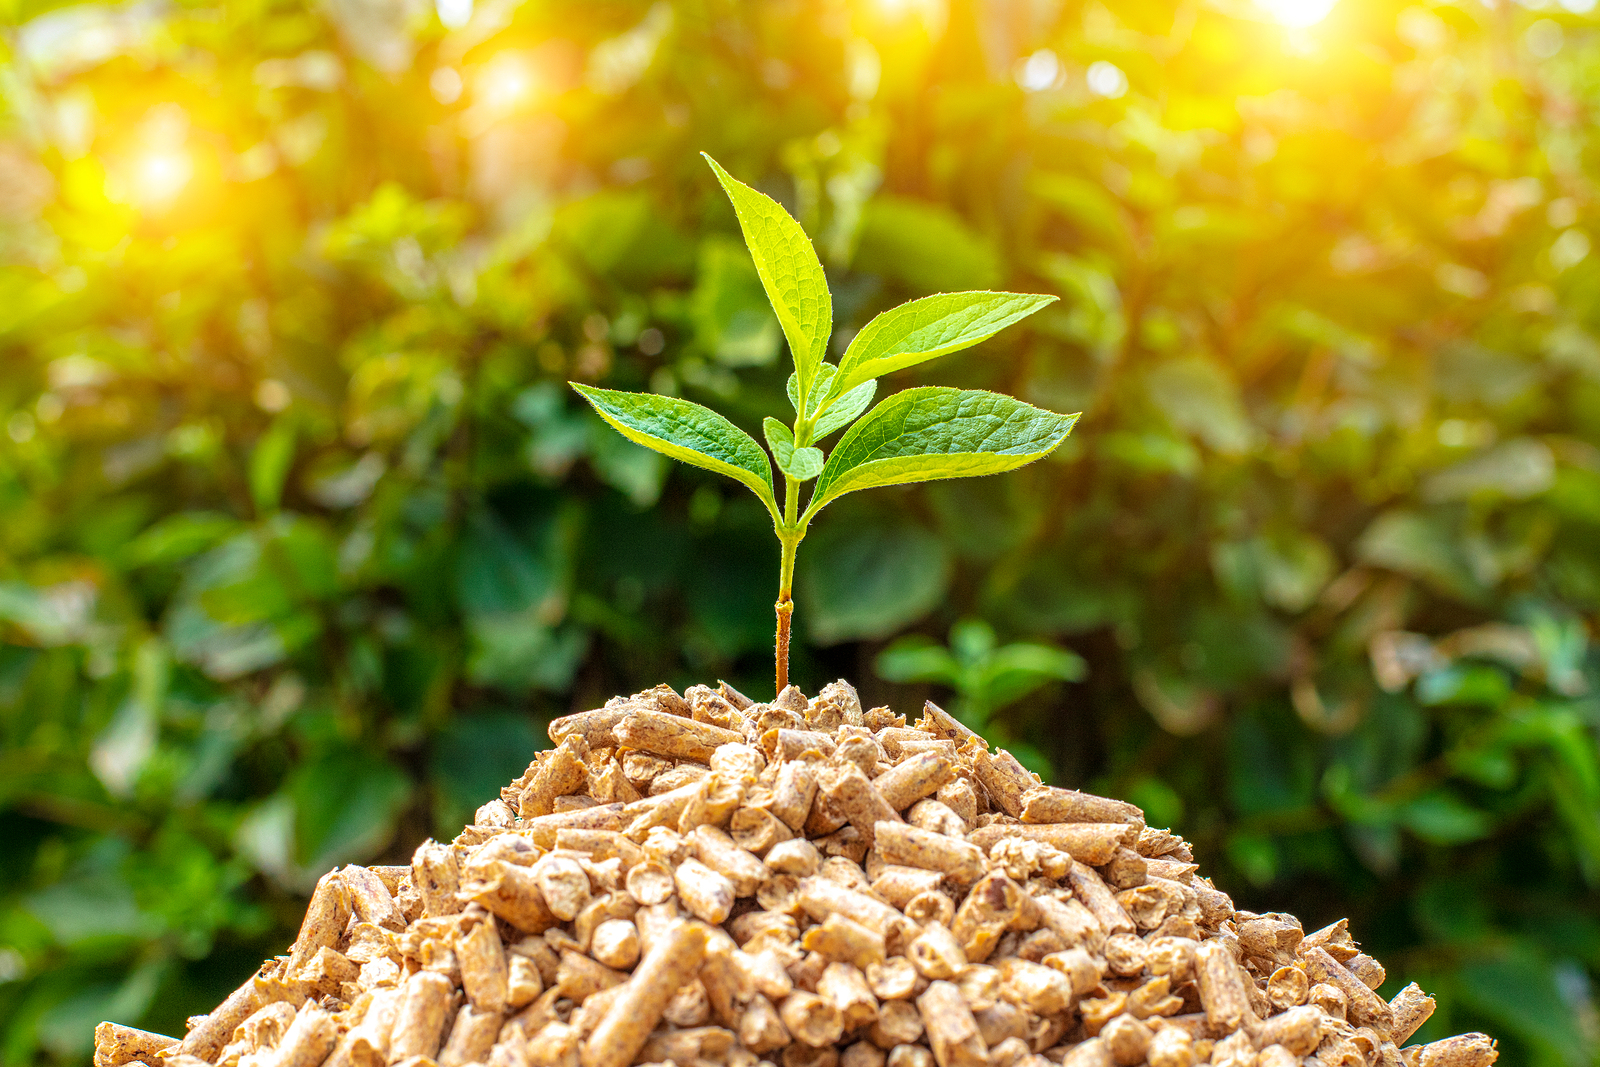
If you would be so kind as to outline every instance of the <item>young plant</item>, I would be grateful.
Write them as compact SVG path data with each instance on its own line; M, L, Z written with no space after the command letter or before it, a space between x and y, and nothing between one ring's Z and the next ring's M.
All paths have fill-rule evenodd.
M764 436L785 482L783 502L777 500L768 457L752 437L712 410L680 398L609 390L571 383L604 420L630 440L678 460L734 478L754 492L770 512L781 549L776 636L776 690L787 687L793 577L797 550L819 510L847 493L878 486L1001 473L1048 455L1070 433L1079 415L1060 415L993 392L921 386L894 393L869 411L879 377L974 345L1054 301L1055 296L988 292L938 294L902 304L875 317L854 338L836 365L824 361L832 332L832 301L820 260L800 225L776 202L731 177L709 155L705 156L734 206L746 243L795 361L787 392L795 413L792 426L768 416L763 423ZM817 447L827 436L849 427L830 454ZM816 480L803 512L798 506L801 485Z

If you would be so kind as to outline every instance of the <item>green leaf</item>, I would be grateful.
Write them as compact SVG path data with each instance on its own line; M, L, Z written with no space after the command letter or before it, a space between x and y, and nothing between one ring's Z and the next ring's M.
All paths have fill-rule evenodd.
M854 421L870 404L876 392L877 382L872 379L839 396L831 403L818 420L813 430L813 440L819 440Z
M939 294L908 302L878 315L855 336L839 365L839 372L829 388L830 396L842 395L865 381L975 345L1055 301L1056 296L997 292L968 292Z
M763 422L764 435L781 471L794 481L801 482L814 478L823 470L824 458L822 451L813 447L796 448L791 430L773 417L768 417Z
M823 361L832 328L832 304L824 273L812 243L799 224L775 201L731 177L714 159L702 152L731 200L759 275L790 346L796 366L800 395L809 397L817 369Z
M885 400L846 433L827 461L807 510L808 516L845 493L877 486L999 473L1020 467L1049 453L1069 434L1079 415L1056 414L992 392L924 386L903 391Z
M278 418L260 440L252 452L249 463L249 484L252 500L258 512L264 515L277 510L285 481L295 453L296 427L288 418Z
M597 413L629 440L683 462L717 472L747 485L775 514L776 508L769 461L757 442L725 418L700 405L678 398L600 389L575 383L568 383L593 406Z
M815 562L798 570L800 616L816 643L830 645L849 640L874 640L889 637L927 615L947 599L952 566L950 555L935 533L900 516L886 516L855 523L842 522L826 524L806 547Z
M837 372L837 367L825 362L819 365L809 394L806 415L810 417L816 414L829 390L829 386ZM799 414L798 373L791 373L787 381L786 389L792 408Z

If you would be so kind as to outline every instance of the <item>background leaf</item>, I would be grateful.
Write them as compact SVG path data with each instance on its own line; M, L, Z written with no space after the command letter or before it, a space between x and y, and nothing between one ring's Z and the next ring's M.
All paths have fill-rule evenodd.
M819 529L801 548L802 558L810 555L813 566L798 566L800 593L798 612L814 641L827 646L844 640L885 637L926 615L946 592L950 575L949 553L928 530L912 523L885 518L862 526Z

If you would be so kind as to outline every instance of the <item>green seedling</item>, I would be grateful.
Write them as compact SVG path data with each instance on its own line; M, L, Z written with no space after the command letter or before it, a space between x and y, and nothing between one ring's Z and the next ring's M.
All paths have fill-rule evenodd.
M820 260L801 226L776 202L733 178L707 154L706 159L731 200L746 243L794 359L787 392L795 413L791 426L769 416L762 425L767 444L785 482L782 504L776 496L768 455L752 437L713 410L680 398L573 385L604 420L628 439L670 457L730 477L752 490L770 512L781 549L776 635L776 690L787 687L793 580L797 550L819 510L845 494L873 487L1007 472L1047 455L1067 437L1079 416L1054 413L994 392L938 387L912 387L889 396L869 411L879 377L974 345L1056 300L1055 296L996 292L938 294L908 302L878 315L857 333L836 365L825 360L832 331L832 301ZM838 430L846 430L830 453L818 445ZM805 508L798 507L801 485L815 481Z

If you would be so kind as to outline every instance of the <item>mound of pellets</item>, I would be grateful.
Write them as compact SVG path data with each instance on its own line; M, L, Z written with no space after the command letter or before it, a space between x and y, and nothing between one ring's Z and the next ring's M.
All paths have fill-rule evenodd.
M621 1067L935 1067L1489 1067L1497 1050L1482 1033L1402 1048L1435 1006L1414 983L1387 1002L1376 994L1385 968L1358 948L1343 921L1308 934L1292 915L1246 913L1198 873L1188 845L1125 802L1042 785L1035 775L930 703L914 727L885 708L864 710L850 685L837 681L810 700L792 686L766 705L726 687L659 688L553 721L547 750L451 843L424 842L408 867L345 867L321 878L290 954L273 959L179 1041L106 1022L97 1029L96 1067L140 1061L153 1067Z

